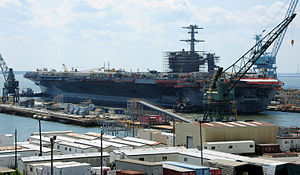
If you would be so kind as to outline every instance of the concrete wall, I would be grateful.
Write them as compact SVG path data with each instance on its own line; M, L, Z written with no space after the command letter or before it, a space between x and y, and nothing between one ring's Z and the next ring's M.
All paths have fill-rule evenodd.
M193 147L196 148L200 145L200 130L199 126L193 124L183 123L176 123L175 128L175 146L187 146L187 137L191 137L193 140ZM202 131L203 133L203 129L202 127ZM204 134L203 135L204 137Z

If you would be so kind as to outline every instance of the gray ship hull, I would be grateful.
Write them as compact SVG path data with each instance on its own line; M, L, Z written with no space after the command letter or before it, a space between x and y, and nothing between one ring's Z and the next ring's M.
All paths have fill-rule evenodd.
M202 106L202 101L198 99L202 99L202 88L200 89L192 88L183 90L170 87L161 87L154 84L125 83L115 83L99 81L49 81L45 80L45 81L34 82L43 89L42 90L45 95L52 97L63 94L65 102L73 102L77 103L84 100L91 99L95 104L100 105L104 105L124 107L126 106L128 99L135 98L142 98L158 105L170 108L172 108L177 101L180 100L180 97L184 97L189 98L192 103L197 106Z
M184 98L188 98L193 106L197 106L199 109L203 108L203 87L210 81L199 81L190 79L186 81L171 79L136 78L120 79L100 79L94 78L89 74L78 78L78 75L72 77L68 74L60 73L53 73L45 75L38 72L28 72L24 77L34 81L39 86L40 86L44 94L52 97L63 94L64 102L73 102L77 103L86 100L91 100L97 105L104 105L125 107L129 98L141 98L150 101L155 104L169 108L173 108L176 103ZM256 82L245 79L239 82L234 91L235 91L236 107L239 113L258 113L265 110L275 95L276 89L281 87L281 86L278 80L272 80L272 82L262 79Z

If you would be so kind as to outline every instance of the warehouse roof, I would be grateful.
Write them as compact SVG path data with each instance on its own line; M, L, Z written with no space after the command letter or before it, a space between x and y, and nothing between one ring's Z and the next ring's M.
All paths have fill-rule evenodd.
M210 160L217 159L227 160L236 161L240 161L249 162L255 164L274 165L278 165L285 164L288 162L284 162L273 160L269 160L258 158L252 158L244 156L236 155L229 153L227 153L216 151L204 149L203 152L203 158L206 159ZM179 152L180 154L187 155L195 157L201 157L201 151L200 151L196 149L186 149Z
M11 173L15 172L15 170L7 168L8 167L0 167L0 173Z
M75 133L72 131L51 131L49 132L41 132L42 135L59 135L71 133ZM30 135L39 135L39 132L34 132Z
M115 161L125 162L139 164L150 166L153 166L162 165L162 163L154 162L143 161L131 159L119 159L121 160L117 160Z
M148 140L132 137L126 137L122 139L125 140L136 142L145 144L154 146L155 145L161 144L159 142L155 141Z
M176 166L183 167L184 167L195 170L204 169L209 169L209 167L196 165L188 164L179 162L171 161L165 161L161 163L164 163Z
M63 141L58 141L60 142L56 142L60 145L65 145L66 146L75 147L81 149L87 149L93 147L91 146L90 146L78 143L67 142Z
M87 135L96 137L100 138L101 136L101 134L99 133L93 132L89 132L84 134ZM117 137L115 136L105 134L103 134L103 138L108 139L112 139Z
M226 127L251 127L268 126L276 126L275 124L267 123L268 122L256 121L235 121L231 122L216 122L202 123L201 126L205 128L209 128ZM197 122L193 122L197 125L199 125L199 123Z
M29 139L30 141L35 140L40 140L40 136L38 135L33 135L29 137ZM50 137L41 136L41 140L45 142L48 142L49 144L50 140Z
M39 151L40 150L40 146L39 145L31 144L28 142L24 142L20 143L20 145L23 149L23 147L26 148L34 150L38 150ZM46 147L42 147L42 152L48 153L46 152L51 152L51 149Z
M62 141L71 142L75 142L79 139L77 139L69 137L61 136L57 136L56 139L58 141Z
M120 139L110 139L107 141L111 142L120 143L118 144L123 144L127 145L140 147L146 145L141 143L135 142L133 142Z
M181 150L186 148L182 147L161 147L159 148L142 148L138 149L120 150L115 150L112 152L119 153L123 153L128 156L141 155L146 155L163 154L168 154L177 153Z
M100 140L98 143L97 140L90 141L82 139L80 139L75 142L77 143L86 145L100 148L101 146ZM103 142L103 146L102 144L103 148L107 148L109 145L104 144L104 140Z
M189 169L176 166L167 164L164 163L163 166L163 168L174 170L178 171L179 172L194 172L194 170Z
M85 166L89 166L91 165L87 163L83 163L75 162L71 164L65 163L67 164L60 164L53 166L56 168L63 168L70 167Z
M89 140L93 140L97 138L97 137L86 135L74 133L70 133L66 135L66 136L78 138L83 139Z
M72 159L81 158L87 158L100 157L100 153L96 152L98 153L89 153L71 154L57 155L53 155L53 159L56 160ZM51 160L51 156L33 156L31 157L25 157L21 158L22 162L32 162L45 161L49 161ZM107 152L103 152L103 156L106 157L110 156L109 155Z
M223 165L236 167L238 166L242 166L247 164L247 162L240 162L228 160L220 159L214 159L212 160L208 160L208 162L215 163Z

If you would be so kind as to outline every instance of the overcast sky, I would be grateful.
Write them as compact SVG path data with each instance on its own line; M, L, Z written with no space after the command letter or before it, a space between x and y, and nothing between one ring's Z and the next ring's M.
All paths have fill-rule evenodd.
M199 31L197 39L204 39L206 43L200 43L196 45L197 50L203 50L213 52L221 58L219 65L225 67L232 63L255 44L254 35L260 33L264 29L269 30L278 24L283 19L288 6L289 0L201 0L0 0L0 52L8 65L16 70L33 70L44 67L62 70L62 62L69 68L74 67L81 69L99 68L103 66L105 62L110 62L111 68L123 68L127 70L140 71L150 69L163 70L163 52L190 48L187 44L178 40L183 39L188 39L187 31L180 27L195 24L205 29ZM297 16L289 28L277 57L278 72L286 72L293 73L297 71L297 66L300 62L300 16ZM291 39L295 40L294 46L291 45Z

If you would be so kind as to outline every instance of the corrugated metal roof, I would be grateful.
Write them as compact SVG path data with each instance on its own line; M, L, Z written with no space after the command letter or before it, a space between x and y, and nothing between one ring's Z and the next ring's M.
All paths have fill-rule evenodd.
M82 163L76 162L72 164L61 164L53 166L56 168L61 168L72 167L85 166L89 166L90 168L90 164L86 163Z
M40 146L39 145L31 144L28 142L24 142L20 143L20 146L23 147L30 149L37 150L39 151L40 150ZM46 152L51 152L51 149L50 148L42 147L42 152L48 153Z
M168 164L169 164L171 165L183 167L195 170L204 169L209 169L209 167L203 166L201 166L189 164L179 162L171 161L165 161L161 163Z
M230 122L217 122L201 123L202 127L206 128L223 127L252 127L269 126L277 126L275 125L270 123L259 121L234 121ZM199 122L195 122L193 123L199 126Z
M219 159L214 159L212 160L208 160L208 162L215 163L223 165L236 167L239 166L247 165L249 163L245 162L238 162L229 160Z
M167 164L164 163L163 166L163 168L174 170L180 172L194 172L194 170L189 169L176 166Z
M186 148L184 147L160 147L158 148L147 148L135 149L123 150L119 150L118 154L119 153L121 153L121 152L128 156L141 155L147 155L162 154L166 154L177 153L181 150L183 150Z
M124 140L120 139L110 139L107 141L112 142L123 144L132 146L136 146L140 147L145 145L145 144L134 142Z
M153 166L162 165L162 163L154 162L142 161L131 159L119 159L121 160L117 160L115 161L125 162L139 164L149 166Z
M122 139L124 140L133 141L134 142L143 143L149 145L156 145L160 143L156 141L147 140L134 137L126 137Z
M87 149L92 147L90 146L78 143L67 142L63 141L60 141L56 143L59 145L64 145L73 147L81 149Z
M65 136L68 136L78 138L89 140L95 140L97 137L86 135L74 133L70 133Z
M87 133L84 134L86 135L92 136L100 138L101 136L101 134L99 133L91 132L89 132ZM108 139L112 139L117 137L115 136L105 134L103 134L103 138Z
M79 158L87 158L100 157L100 151L98 154L98 152L96 153L89 153L71 154L57 155L53 155L53 159L56 160L72 159ZM51 156L33 156L31 157L25 157L21 158L22 162L32 162L45 161L49 161L51 160ZM107 152L103 152L103 156L106 157L110 156L109 155Z

